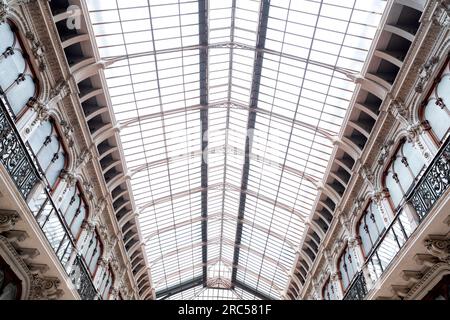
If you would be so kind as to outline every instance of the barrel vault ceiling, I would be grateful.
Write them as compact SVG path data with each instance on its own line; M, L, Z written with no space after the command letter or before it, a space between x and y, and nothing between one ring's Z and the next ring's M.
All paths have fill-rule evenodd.
M340 130L356 85L346 75L361 72L385 5L383 0L223 0L219 1L159 0L86 0L100 58L113 62L104 72L123 146L157 299L196 299L209 298L238 299L283 299L300 243L317 194L317 182L322 181L334 146L326 136L336 136Z

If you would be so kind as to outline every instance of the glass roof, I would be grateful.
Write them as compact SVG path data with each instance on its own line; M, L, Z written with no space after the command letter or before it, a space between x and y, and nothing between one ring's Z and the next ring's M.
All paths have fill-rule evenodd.
M327 136L336 136L339 132L355 87L345 74L361 72L386 3L381 0L262 0L187 1L183 0L120 0L110 1L86 0L101 59L116 61L104 71L114 111L121 128L121 137L135 200L157 297L173 293L173 298L262 298L279 299L283 297L305 226L317 194L316 181L321 182L334 146ZM214 289L207 285L219 281L232 289Z

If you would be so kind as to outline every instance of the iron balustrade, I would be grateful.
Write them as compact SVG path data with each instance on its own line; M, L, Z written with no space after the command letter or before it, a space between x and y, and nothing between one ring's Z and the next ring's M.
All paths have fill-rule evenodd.
M400 211L381 237L368 257L365 264L368 269L370 277L374 282L380 278L382 274L393 260L399 251L400 251L415 229L415 225L403 210Z
M74 262L69 276L72 282L75 286L82 300L90 300L101 299L93 283L84 261L81 256L77 255Z
M439 198L448 190L450 183L450 137L433 160L417 183L406 198L415 210L411 210L411 214L415 214L418 222L421 223L431 210ZM397 215L377 242L366 260L365 266L367 267L372 282L377 281L388 267L398 253L403 247L411 235L419 225L411 221L413 219L407 216L406 212L401 208ZM352 298L361 296L352 291L348 293ZM353 291L364 292L356 287ZM362 272L357 276L363 278ZM363 300L367 292L362 296ZM360 286L354 282L355 286Z
M363 272L359 272L352 282L345 295L343 300L363 300L367 294L368 293L367 288L366 282L364 277Z
M0 163L2 164L9 174L23 198L27 199L33 188L40 180L39 174L36 168L33 164L33 161L28 153L26 148L22 141L18 132L7 111L4 101L0 99L1 108L0 117Z
M449 187L450 183L450 138L449 138L433 161L433 162L427 169L415 188L410 198L410 201L422 221L425 218L436 202Z
M46 236L51 246L61 263L67 270L70 268L69 261L70 257L76 246L75 241L68 227L58 211L48 191L44 189L37 193L30 202L30 208L37 222Z
M84 299L94 298L98 296L97 291L94 286L89 272L84 264L83 259L77 256L73 264L70 264L70 258L76 248L75 241L64 219L58 209L51 196L47 180L34 155L29 146L23 142L17 130L7 102L2 95L0 98L0 162L4 167L14 182L18 190L27 204L57 257L66 271L71 270L69 275L73 283L77 288L81 298ZM29 199L32 191L36 193Z

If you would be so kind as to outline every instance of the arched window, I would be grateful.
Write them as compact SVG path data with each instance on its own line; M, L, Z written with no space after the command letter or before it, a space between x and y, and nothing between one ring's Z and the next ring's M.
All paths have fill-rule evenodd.
M403 199L408 195L417 182L419 174L420 174L425 166L425 163L422 156L410 142L406 141L402 143L395 156L392 160L385 174L385 184L389 191L390 196L395 210L401 204Z
M88 236L87 243L84 248L82 255L89 270L92 276L94 275L97 268L97 265L98 261L102 254L102 246L98 236L97 232L93 232Z
M66 193L65 197L63 199L59 209L62 216L64 217L65 221L70 229L72 234L75 239L77 239L81 230L81 226L83 221L87 218L87 207L78 187L73 185Z
M383 223L383 219L379 210L375 203L371 202L361 218L359 224L359 228L358 233L360 237L364 253L366 257L367 257L385 229L385 224Z
M6 23L0 23L0 93L7 102L12 112L15 116L19 116L24 109L30 99L36 95L36 89L35 80L23 49L16 35L12 29L10 24Z
M330 279L328 279L323 288L322 293L324 300L337 300L336 289Z
M28 141L33 151L42 170L45 175L50 186L54 188L59 176L65 165L65 152L62 145L60 136L59 135L52 120L48 120L41 124L31 136Z
M111 267L109 267L103 274L100 284L99 289L99 291L101 295L103 300L107 300L109 296L110 292L110 290L114 281L114 277L111 271Z
M428 101L425 105L423 112L423 117L429 124L434 135L441 144L449 132L450 124L450 69L448 63L438 79L439 80L433 89Z
M351 282L357 273L357 265L355 259L355 258L352 254L349 247L346 247L346 248L340 258L338 264L340 273L341 273L343 289L345 292L349 286Z

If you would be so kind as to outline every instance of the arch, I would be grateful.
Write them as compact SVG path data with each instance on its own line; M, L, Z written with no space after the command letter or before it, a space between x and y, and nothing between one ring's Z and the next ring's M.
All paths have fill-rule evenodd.
M321 295L321 299L326 300L338 300L337 291L337 289L331 280L331 277L328 277L328 278L325 282L320 293Z
M95 228L88 236L81 250L81 255L87 266L90 273L93 279L98 269L98 262L102 256L104 246L102 241L97 230ZM86 241L88 243L86 246Z
M60 174L62 170L67 168L67 150L62 140L62 136L59 131L52 118L40 124L36 129L29 139L28 142L35 157L40 166L41 172L46 178L48 184L52 189L54 191L60 179Z
M394 213L397 211L416 184L419 176L426 166L425 161L420 153L404 136L404 131L398 134L399 139L400 139L393 151L390 159L380 171L381 188L389 191L389 202Z
M79 183L69 187L69 188L65 194L59 206L59 210L63 217L68 227L71 232L74 239L78 240L81 234L82 230L82 224L90 218L89 210L89 206L81 190Z
M336 262L337 266L336 266L339 271L340 276L341 274L340 281L344 292L349 288L352 281L358 273L358 266L356 262L357 257L355 257L352 248L346 243L341 252Z
M428 92L418 110L419 121L425 122L429 124L430 128L427 132L434 144L438 147L442 144L449 133L450 126L448 124L450 121L450 94L448 93L450 90L450 64L449 66L450 57L446 57L444 66L440 70L433 83L433 85Z
M98 286L98 290L103 300L107 300L110 295L110 289L111 289L115 279L114 272L113 274L111 265L108 265L105 269L103 273L102 277Z
M11 111L17 121L26 113L29 100L37 98L40 91L39 88L36 73L28 55L27 50L14 22L8 19L5 23L0 23L0 36L2 44L0 46L0 95L7 101Z
M381 213L376 205L373 201L369 201L366 207L363 211L356 225L357 230L355 234L357 234L360 240L360 247L362 251L365 258L369 256L370 253L375 246L378 241L383 234L387 226L385 224Z

